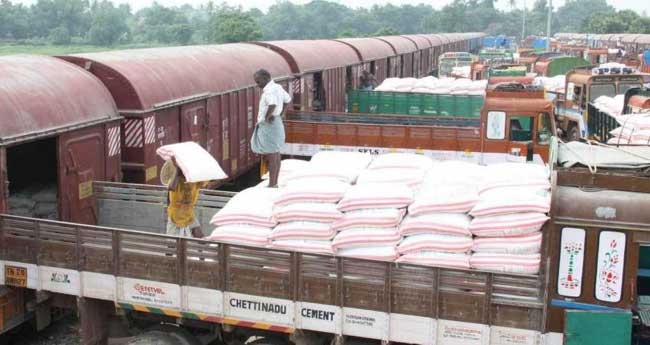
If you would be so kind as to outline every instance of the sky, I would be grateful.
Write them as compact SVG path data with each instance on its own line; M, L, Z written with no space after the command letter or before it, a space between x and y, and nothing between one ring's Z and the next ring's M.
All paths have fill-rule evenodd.
M439 8L453 1L451 0L432 0L426 1L412 0L331 0L330 1L341 3L351 7L369 7L375 4L381 4L391 3L395 5L427 3ZM650 15L650 1L646 0L608 0L608 3L619 9L631 9L641 13L644 11ZM255 7L265 11L274 3L274 0L224 0L231 5L240 5L247 9ZM167 6L179 6L187 3L196 6L207 2L207 0L156 0L159 4ZM115 3L129 3L134 11L148 6L155 0L111 0ZM531 8L535 0L516 0L517 6L522 7L525 1L527 8ZM509 0L499 0L496 5L505 9L509 8ZM12 2L18 2L26 4L32 4L37 0L12 0ZM553 7L561 6L565 0L553 0ZM310 2L312 0L289 0L297 4L302 4ZM221 0L215 0L214 3L221 3Z

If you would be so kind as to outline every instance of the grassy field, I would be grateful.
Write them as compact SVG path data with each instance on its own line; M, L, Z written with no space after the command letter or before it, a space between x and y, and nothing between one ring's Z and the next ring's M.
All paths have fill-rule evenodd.
M121 46L107 47L84 45L39 45L17 44L4 44L0 43L0 56L4 55L25 54L54 55L62 55L80 53L84 53L124 49L130 49L152 47L150 46L135 45Z

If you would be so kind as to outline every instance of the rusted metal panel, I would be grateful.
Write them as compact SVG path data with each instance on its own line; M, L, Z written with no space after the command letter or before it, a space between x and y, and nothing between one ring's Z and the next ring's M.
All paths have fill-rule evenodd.
M380 36L374 38L387 43L394 49L396 55L400 55L414 52L418 49L417 45L413 41L406 38L402 36Z
M61 60L49 57L21 55L0 57L0 106L3 122L0 128L0 145L31 140L45 136L51 136L68 130L114 119L118 117L115 104L106 88L91 74Z
M285 58L289 64L293 73L304 73L324 70L332 68L348 66L357 64L361 62L357 54L353 48L344 43L331 40L288 40L284 41L251 42L254 44L265 47L277 52ZM324 55L323 52L329 52Z
M4 147L0 147L0 213L6 213L8 209L7 201L8 193L7 177L6 156L6 150Z
M183 104L180 108L180 142L192 141L204 147L207 145L206 121L206 101L204 100Z

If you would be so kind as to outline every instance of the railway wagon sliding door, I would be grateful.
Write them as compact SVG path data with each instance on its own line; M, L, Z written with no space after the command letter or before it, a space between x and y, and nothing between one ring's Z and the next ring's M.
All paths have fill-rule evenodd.
M218 162L221 167L225 170L224 157L228 156L227 152L223 152L228 146L223 139L228 137L223 134L222 128L223 126L221 107L221 96L216 96L208 99L206 103L207 130L206 149Z
M207 127L206 108L206 100L201 100L201 101L185 104L181 106L181 142L191 141L195 142L205 148L207 144L207 135L206 131Z
M92 184L94 180L101 181L105 180L105 159L106 155L103 128L95 126L81 131L69 133L64 133L60 135L58 144L59 166L60 205L61 211L60 220L86 224L97 224L97 214L95 198Z

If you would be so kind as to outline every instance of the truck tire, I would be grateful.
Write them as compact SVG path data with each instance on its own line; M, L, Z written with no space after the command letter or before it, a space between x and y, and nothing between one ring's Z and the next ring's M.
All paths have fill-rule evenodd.
M152 327L146 332L162 332L168 334L179 342L179 345L201 345L201 343L190 333L185 329L181 327L175 325L167 324L161 324Z

